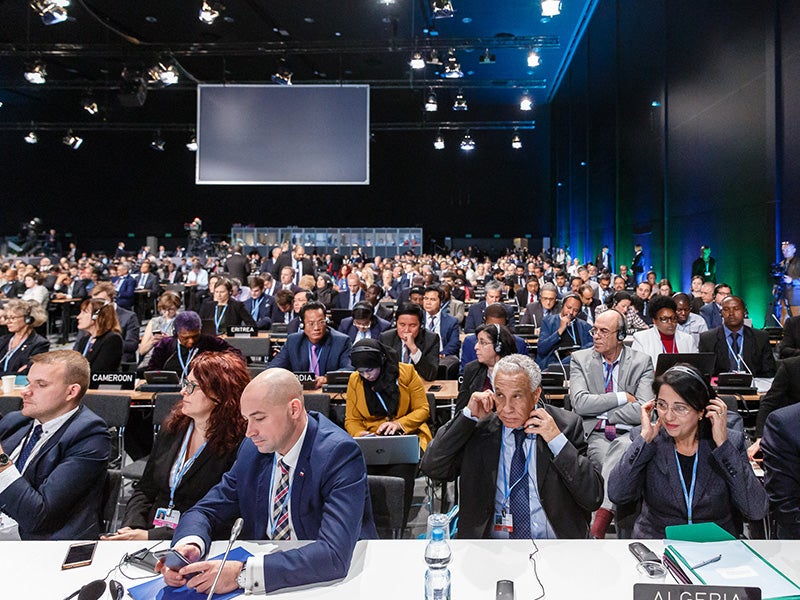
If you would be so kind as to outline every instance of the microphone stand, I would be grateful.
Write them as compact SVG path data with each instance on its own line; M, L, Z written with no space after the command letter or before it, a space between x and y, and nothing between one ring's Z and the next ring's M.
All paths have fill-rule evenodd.
M243 520L240 516L235 522L232 528L231 535L226 550L224 554L218 571L207 596L207 600L211 600L214 594L217 583L227 560L228 555L234 542L235 542L239 535L243 526Z

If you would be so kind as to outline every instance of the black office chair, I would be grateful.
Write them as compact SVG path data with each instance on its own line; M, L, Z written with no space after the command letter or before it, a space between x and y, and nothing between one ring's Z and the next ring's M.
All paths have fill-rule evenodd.
M22 398L18 396L0 396L0 417L9 413L16 411L21 410L22 404Z
M403 500L405 485L404 480L399 477L368 475L368 481L374 521L381 538L398 539L402 536L403 520Z
M306 410L312 410L318 412L328 418L330 418L330 398L328 394L304 394L304 402Z
M154 400L153 417L153 436L154 440L164 420L170 413L177 402L181 400L181 394L172 392L162 392L157 394ZM139 459L125 466L122 470L123 486L128 482L135 482L140 480L143 474L149 456Z

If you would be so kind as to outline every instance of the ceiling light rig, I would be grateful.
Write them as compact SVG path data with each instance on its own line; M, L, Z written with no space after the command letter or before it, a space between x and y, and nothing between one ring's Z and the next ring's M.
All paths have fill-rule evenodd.
M460 143L460 149L466 152L470 152L475 149L476 146L474 141L471 137L469 130L468 130L462 139Z
M161 138L161 134L159 130L155 135L153 139L150 143L150 148L156 151L163 152L165 149L165 141Z
M156 65L152 66L147 72L149 83L168 86L178 83L179 79L179 75L177 67L174 63L168 62L167 63L159 61Z
M521 139L518 133L515 132L513 136L512 137L511 143L511 147L516 150L522 149L522 144Z
M193 133L188 141L185 146L186 146L187 150L191 151L192 152L196 152L198 149L198 145L197 141L196 134Z
M434 140L433 145L436 150L444 150L445 148L445 141L441 131L437 134L437 135Z
M427 59L426 60L426 64L436 66L441 66L442 64L441 60L436 49L432 49Z
M47 26L58 24L68 20L68 13L66 9L70 4L70 0L31 0L30 5L33 10L40 16L43 23Z
M437 112L438 108L437 98L435 92L431 89L428 94L425 101L424 108L426 112Z
M82 99L81 104L82 108L90 115L94 115L98 114L99 110L99 106L92 96L88 95Z
M26 143L33 145L33 144L37 144L39 140L38 136L35 131L31 130L23 138Z
M454 49L451 49L448 54L443 73L441 77L450 79L463 78L463 72L461 71L460 64L456 58Z
M468 107L467 102L463 93L462 90L459 90L456 96L452 109L455 111L467 111Z
M411 59L409 63L412 69L419 70L424 68L426 63L422 56L421 52L414 52Z
M525 111L531 111L533 107L533 100L529 93L526 91L520 100L520 110Z
M200 21L207 25L212 25L225 9L224 5L213 0L203 0L198 17Z
M541 58L538 51L535 49L531 49L528 54L527 59L527 63L528 67L533 68L537 67L541 65Z
M433 18L452 18L455 11L452 2L448 0L433 0L432 5Z
M139 107L143 106L146 100L148 90L145 78L139 70L125 66L122 70L121 75L120 88L118 98L121 105L127 107Z
M487 48L484 54L479 57L479 64L494 64L496 60L496 55L490 53L489 49Z
M73 150L77 150L82 144L84 140L80 137L74 134L72 130L69 130L66 135L62 139L62 143L69 147Z
M47 74L45 64L40 61L35 61L24 73L24 77L30 84L41 85L45 83Z
M541 0L541 22L546 23L550 21L554 17L560 14L562 6L561 0Z

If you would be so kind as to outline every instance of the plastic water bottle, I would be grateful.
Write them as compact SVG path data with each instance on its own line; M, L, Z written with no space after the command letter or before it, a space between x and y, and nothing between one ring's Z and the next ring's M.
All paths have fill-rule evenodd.
M444 538L444 529L437 527L431 530L431 538L426 547L425 554L425 560L428 566L425 577L425 600L450 600L450 593L451 579L448 567L451 556L451 551L447 542Z

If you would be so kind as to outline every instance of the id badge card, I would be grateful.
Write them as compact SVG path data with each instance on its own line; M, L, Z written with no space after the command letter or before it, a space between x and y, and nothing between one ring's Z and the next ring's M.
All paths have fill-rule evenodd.
M161 527L165 526L174 529L177 527L181 513L176 509L162 508L158 508L155 514L153 525L156 527Z
M513 531L513 517L510 511L503 511L503 512L495 514L494 521L494 526L495 536L500 537L508 537Z

